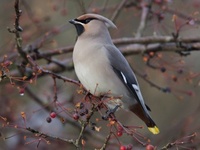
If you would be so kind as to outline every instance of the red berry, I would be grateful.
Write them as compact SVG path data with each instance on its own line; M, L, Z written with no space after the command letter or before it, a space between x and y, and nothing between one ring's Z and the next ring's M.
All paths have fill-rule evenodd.
M127 150L132 150L133 146L132 144L128 144L127 146Z
M24 88L20 88L19 93L22 97L23 96L25 91L25 89Z
M149 144L146 146L146 150L154 150L154 146Z
M73 116L74 120L78 121L77 120L79 119L79 115L76 113L74 113Z
M3 63L4 68L5 67L7 67L12 64L12 62L7 60Z
M120 131L118 131L117 134L117 136L120 136L118 137L122 136L123 133Z
M122 146L124 145L120 146L120 150L127 150L126 147L127 146Z
M56 113L55 112L51 112L50 116L51 118L55 118L56 117Z
M118 131L123 131L123 130L122 126L118 125Z

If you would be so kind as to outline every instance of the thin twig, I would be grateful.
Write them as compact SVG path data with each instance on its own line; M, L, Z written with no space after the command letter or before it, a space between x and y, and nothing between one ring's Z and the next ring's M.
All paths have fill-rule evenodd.
M30 127L28 127L24 129L32 133L36 136L40 136L41 138L41 136L45 138L49 138L53 139L58 140L69 143L74 145L74 142L76 142L72 139L66 139L58 137L48 134L41 132Z
M152 1L150 0L143 0L141 6L142 4L142 12L139 26L137 30L137 32L135 36L137 38L141 37L144 31L147 21L148 16L151 9L151 5Z
M54 102L56 102L58 97L57 95L57 91L56 80L55 76L52 76L54 83Z
M162 91L166 88L163 88L158 85L154 83L148 79L147 78L146 76L140 73L134 69L133 69L135 73L136 74L148 83L150 83L148 84L155 88Z
M105 150L110 139L112 134L111 130L105 139L103 146L99 149L101 150Z
M111 19L114 23L115 21L122 9L127 0L122 0L117 7L113 14L111 18Z
M33 101L34 101L38 104L48 112L51 112L54 108L50 106L45 104L44 102L43 104L43 100L38 97L35 93L33 93L29 87L26 87L26 95L27 93L29 97L33 99ZM67 119L67 121L66 122L74 127L79 128L80 128L80 125L79 125L75 122L73 120ZM57 113L58 118L64 118L58 114ZM89 131L88 134L90 134Z
M21 56L25 62L26 63L28 63L28 58L27 60L26 54L23 50L22 45L22 38L20 34L20 32L24 31L23 30L19 23L22 12L22 11L19 7L19 0L15 0L15 6L14 4L15 12L16 15L15 20L14 29L7 28L9 29L7 30L11 33L14 33L15 35L15 36L17 47L18 52Z
M200 24L200 19L198 19L198 17L195 18L191 15L186 14L182 12L178 11L178 9L175 10L169 7L163 7L163 8L162 10L167 13L172 15L176 15L181 18L186 20L190 19L194 19L194 20L196 24ZM140 7L138 3L134 1L129 1L131 2L127 2L124 7L128 8L130 7L134 7L138 9L139 10L143 8L141 7ZM152 12L153 14L157 14L157 12L153 11ZM156 2L154 1L153 0L154 4L156 4L158 3L154 3ZM99 9L99 11L102 11L102 9ZM112 8L108 8L106 9L110 9ZM166 2L168 3L167 0ZM166 4L165 6L167 6Z
M73 80L61 75L59 75L48 70L46 70L38 66L30 56L28 55L27 57L31 65L35 67L36 70L37 68L37 71L42 73L51 75L55 77L64 81L64 82L68 82L73 83L79 86L82 85L77 81Z
M164 10L165 12L170 14L173 15L174 15L174 14L183 19L189 20L190 19L194 19L194 20L196 24L200 24L200 19L197 18L199 17L194 18L193 16L186 14L185 14L182 12L178 11L178 9L175 10L170 8L171 7L166 7Z
M85 4L83 0L76 0L78 3L83 14L86 14L87 12L86 7L85 9Z
M176 140L176 141L169 143L161 148L160 150L167 150L171 148L176 147L178 150L178 147L180 147L184 145L189 144L193 142L193 140L197 135L198 134L194 133L193 134L186 136L182 138ZM191 149L189 147L186 149Z
M32 10L32 6L31 8L29 4L26 0L21 0L21 3L24 7L27 13L28 17L28 19L30 19L35 26L36 26L37 30L41 30L40 24L36 23L36 21L34 21L34 18L35 16Z

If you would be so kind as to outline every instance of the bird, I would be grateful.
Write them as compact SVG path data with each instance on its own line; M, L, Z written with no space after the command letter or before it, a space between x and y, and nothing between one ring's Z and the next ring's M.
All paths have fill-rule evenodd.
M106 95L108 96L119 97L105 102L109 109L114 109L118 106L123 109L128 110L136 114L147 126L150 132L154 134L158 134L159 130L149 113L150 109L145 103L137 80L135 75L127 60L126 59L117 47L113 44L108 28L117 28L113 22L107 18L98 14L88 13L90 14L84 14L76 18L69 21L69 23L73 24L77 32L77 39L74 48L72 56L75 72L79 80L84 87L88 91L92 94L96 96L101 96Z

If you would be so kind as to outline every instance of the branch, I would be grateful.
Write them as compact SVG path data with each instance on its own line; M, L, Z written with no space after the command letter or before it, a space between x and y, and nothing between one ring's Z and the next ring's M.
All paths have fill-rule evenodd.
M31 3L29 3L25 0L21 0L21 3L24 7L27 13L28 16L28 20L29 18L33 24L33 26L34 24L38 31L39 29L41 31L42 27L41 29L40 23L39 25L34 19L35 15L33 11L31 6L29 4Z
M119 5L118 5L111 18L111 19L114 23L115 21L122 9L127 0L122 0ZM104 6L104 8L105 8L105 7Z
M171 43L167 44L152 44L147 46L139 45L141 46L136 45L138 46L133 45L125 47L120 48L120 49L125 56L131 55L142 54L152 52L174 52L179 53L181 56L186 56L191 53L189 52L196 51L200 51L200 43L191 44L187 44L183 47L176 47L178 46L174 43ZM184 54L185 52L185 55Z
M133 44L145 44L162 43L169 43L174 42L191 43L200 42L200 37L180 37L176 39L172 36L147 36L145 37L136 38L128 37L124 37L117 39L113 39L114 44L118 45Z
M22 37L20 36L20 32L24 31L23 30L21 26L20 27L19 22L22 12L22 10L20 10L19 5L19 0L16 0L15 3L15 5L14 6L16 15L15 20L14 29L7 28L9 29L7 30L11 33L14 33L15 34L15 38L16 40L18 53L19 53L25 62L26 63L28 63L28 58L27 60L26 54L23 50L22 45Z
M135 48L131 46L131 48L127 48L127 50L131 49L135 52L131 54L136 54L145 52L150 50L155 51L162 48L162 51L166 51L164 49L169 52L168 47L170 46L171 51L177 51L178 49L182 50L184 49L177 48L176 43L185 43L192 46L195 49L199 49L200 37L194 37L190 38L186 37L174 39L174 37L170 36L146 36L148 37L134 38L129 37L131 38L126 37L115 39L113 39L113 43L117 46L123 51L121 52L127 51L123 49L125 48L121 48L118 46L125 46L130 47L131 44L141 44L140 46L136 47ZM73 52L73 46L69 46L65 47L52 50L47 50L47 52L42 52L35 54L30 55L36 60L36 59L40 59L53 56L60 55ZM151 45L149 44L154 44L156 45ZM166 45L161 45L161 44L165 44ZM36 56L36 58L34 57L32 56ZM145 46L148 45L149 45L151 46ZM166 44L169 43L169 45Z
M166 8L166 4L164 5L165 7L160 7L162 6L160 5L154 1L153 2L154 4L159 5L160 8L162 8L163 11L172 15L176 15L181 18L186 20L191 19L193 19L194 18L195 22L195 23L200 24L200 19L192 17L191 15L188 15L176 10L169 8L171 7L167 7ZM125 5L124 7L127 8L134 7L138 9L139 10L143 8L136 2L134 1L128 1ZM156 11L152 11L153 14L157 14ZM101 7L99 10L100 11L102 11ZM167 3L169 2L167 1L165 2ZM166 1L162 1L164 2ZM110 9L109 7L108 9Z
M180 139L177 139L176 141L169 143L165 146L160 149L163 150L168 150L169 148L176 147L178 149L179 146L181 148L183 145L185 148L186 149L190 149L190 148L185 146L184 145L192 143L194 139L197 135L197 133L193 133L193 134L186 136Z
M63 24L59 26L57 26L55 27L42 35L42 36L38 38L33 42L31 43L33 44L27 45L26 46L24 49L24 51L28 52L29 53L36 52L44 45L45 41L49 40L49 39L58 34L64 31L65 30L70 28L70 25L69 24L65 25L67 24Z
M72 79L70 79L64 76L60 75L57 74L48 70L42 68L37 65L32 58L28 55L27 57L30 63L34 68L35 66L36 72L37 72L51 75L56 78L63 80L64 82L68 82L73 83L79 86L81 85L79 82Z
M68 46L66 47L60 48L51 50L47 50L47 52L39 52L32 54L31 53L32 58L34 58L36 60L44 58L48 58L52 56L60 55L68 53L72 53L73 51L73 46Z
M191 19L193 19L193 17L183 13L176 10L174 10L168 7L167 7L163 10L172 15L174 15L174 14L181 18L186 20ZM200 24L200 19L195 18L195 20L194 18L195 23Z
M146 36L148 37L134 38L129 38L125 37L117 39L113 39L113 43L117 46L118 46L121 51L125 54L130 51L132 51L131 55L132 54L137 54L146 52L151 51L172 51L176 52L177 50L179 51L183 51L186 49L179 47L177 47L177 43L183 43L188 44L188 47L190 47L190 51L194 50L198 50L200 46L200 37L196 37L190 38L187 37L174 39L174 37L170 36L155 36L157 37L151 36ZM41 52L38 54L37 55L37 59L41 59L41 58L54 56L59 55L66 53L70 53L73 52L73 46L68 46L66 47L65 47L53 50L47 50L47 52ZM130 44L142 44L135 47ZM125 47L120 47L120 46L124 46Z
M174 37L170 36L146 36L148 37L135 38L131 38L125 37L117 39L113 39L113 43L120 48L119 46L129 46L132 44L145 44L143 45L139 45L141 46L137 47L138 49L131 47L132 50L137 52L133 54L136 54L144 52L145 52L145 49L144 46L148 52L148 46L147 48L146 45L153 44L156 44L154 45L149 46L149 50L151 47L151 50L156 50L161 47L163 49L164 49L170 46L174 46L169 48L171 48L176 47L174 50L172 49L171 51L177 51L177 49L176 43L185 43L189 45L192 44L192 45L194 49L199 49L200 37L194 37L190 38L186 37L174 39ZM37 54L37 58L40 59L45 57L49 57L57 55L60 55L65 53L69 53L73 52L73 46L69 46L65 47L53 50L47 50L47 52L39 52L41 53ZM166 44L167 45L160 45L162 44ZM168 42L169 44L168 46L167 44ZM126 50L121 50L124 51ZM122 47L121 49L123 49Z
M87 11L85 7L85 4L83 0L76 0L76 1L80 7L81 10L84 15L85 13L86 15Z
M136 74L149 84L151 86L161 91L163 91L167 88L163 88L158 85L156 85L156 84L152 82L148 79L147 78L145 74L142 74L137 71L134 69L133 70L135 74Z
M176 43L185 43L189 45L195 49L193 50L195 50L199 49L200 37L189 37L191 38L185 37L180 37L176 39L172 36L147 36L145 37L136 38L130 37L124 37L116 39L113 39L113 43L117 46L124 52L127 50L128 51L132 50L132 54L139 54L149 50L154 51L156 51L162 48L162 51L178 51L176 50L182 51L185 49L181 48L177 48ZM47 50L46 52L39 52L39 48L41 47L41 42L38 43L36 42L26 48L25 47L25 51L28 51L34 60L36 60L53 56L60 55L73 52L73 46L69 46L51 50ZM13 53L8 55L7 59L11 61L12 60L17 57L17 53ZM141 44L140 46L136 47L135 48L131 46L131 48L121 48L119 47L122 46L130 46L130 44ZM42 41L46 40L47 37L43 37L39 40L40 42L42 38L43 39ZM4 61L4 57L0 57L0 62ZM156 45L147 46L145 45L150 45L148 44L158 44ZM52 34L50 33L47 35L49 36ZM168 46L167 43L171 43ZM165 44L166 45L162 45L160 44ZM172 47L172 43L174 43L173 45ZM169 46L171 46L170 48L169 50ZM37 53L35 52L38 51ZM63 63L64 64L67 62Z
M135 36L136 38L141 37L144 31L146 24L149 13L151 9L151 5L152 1L150 0L143 0L142 5L141 3L142 7L142 13L139 26L137 30L137 32Z
M44 133L36 130L29 127L28 127L24 129L32 133L36 136L40 137L49 138L53 139L58 140L72 144L74 144L74 140L70 139L66 139L62 138L47 134Z
M111 130L105 139L103 146L98 150L105 150L110 139L112 134Z

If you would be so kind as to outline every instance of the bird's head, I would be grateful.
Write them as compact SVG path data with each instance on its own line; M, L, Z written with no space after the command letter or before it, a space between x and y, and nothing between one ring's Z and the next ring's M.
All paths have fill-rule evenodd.
M100 15L96 14L84 14L75 19L73 19L69 21L70 23L75 25L77 32L78 36L85 35L91 35L89 36L99 35L106 30L106 32L108 27L116 28L115 24L110 20Z

